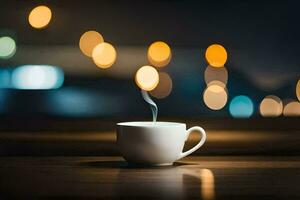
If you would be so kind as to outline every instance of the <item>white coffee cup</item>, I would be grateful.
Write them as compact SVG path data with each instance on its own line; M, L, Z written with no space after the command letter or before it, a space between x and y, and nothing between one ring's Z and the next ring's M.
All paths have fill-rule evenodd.
M122 155L128 162L133 163L147 165L171 165L177 160L189 155L201 147L204 143L206 139L206 134L203 128L196 126L186 130L186 124L182 123L166 122L144 122L140 121L138 122L123 122L117 124L117 143L119 148ZM202 135L201 139L198 144L186 152L182 152L186 140L188 139L189 135L192 131L198 131Z

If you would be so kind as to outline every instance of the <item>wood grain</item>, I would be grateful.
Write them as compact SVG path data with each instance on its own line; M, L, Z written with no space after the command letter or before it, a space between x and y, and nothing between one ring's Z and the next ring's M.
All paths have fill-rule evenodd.
M141 168L128 165L121 157L0 157L0 195L1 199L19 198L24 199L203 199L207 200L220 199L300 199L300 157L227 157L189 157L178 162L172 167Z

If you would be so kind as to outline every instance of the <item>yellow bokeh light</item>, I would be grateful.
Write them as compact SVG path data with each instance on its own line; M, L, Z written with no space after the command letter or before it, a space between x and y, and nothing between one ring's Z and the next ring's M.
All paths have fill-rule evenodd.
M135 77L135 81L139 88L146 91L150 91L154 89L155 89L159 82L159 76L158 72L154 67L150 66L143 66L137 71Z
M296 86L296 95L299 101L300 101L300 79L299 79Z
M203 97L204 102L206 106L213 110L219 110L223 108L226 105L228 97L227 93L226 88L222 87L218 85L209 85L204 92Z
M99 44L104 42L104 40L101 34L96 31L86 31L80 38L79 45L80 49L86 56L91 57L92 57L92 53L94 48Z
M214 45L210 45L206 50L205 56L208 63L213 67L223 67L225 64L227 60L227 52L225 48L221 45L217 44L212 44Z
M104 42L99 44L93 49L92 53L92 57L94 62L98 67L103 68L108 68L112 66L115 63L117 54L115 49L111 44Z
M37 6L31 11L28 18L29 24L33 27L37 29L41 29L46 27L49 23L52 17L52 13L50 9L46 6Z
M148 49L148 51L147 56L149 61L153 66L158 67L163 67L167 65L170 61L172 56L170 47L166 43L161 41L157 41L157 42L152 43Z
M282 113L283 108L283 104L280 98L276 96L272 95L268 95L270 96L266 96L262 101L259 108L261 115L265 117L276 117L281 115Z
M226 86L228 79L228 73L226 68L224 67L220 68L216 68L211 66L207 66L206 70L205 71L204 76L206 84L210 84L210 82L214 81L218 81L224 83Z
M284 106L283 115L286 116L300 116L300 103L296 101L293 101L288 103Z
M159 82L157 86L154 90L150 91L150 94L155 97L159 99L162 99L170 95L170 94L172 90L172 85L173 85L171 77L165 72L159 72Z

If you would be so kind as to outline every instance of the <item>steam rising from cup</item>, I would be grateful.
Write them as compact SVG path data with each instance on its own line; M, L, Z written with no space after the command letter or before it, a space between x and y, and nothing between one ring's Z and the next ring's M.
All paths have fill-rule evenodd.
M153 119L153 123L155 123L157 120L158 108L156 104L150 97L147 91L143 90L141 90L142 96L145 101L149 104L152 112Z

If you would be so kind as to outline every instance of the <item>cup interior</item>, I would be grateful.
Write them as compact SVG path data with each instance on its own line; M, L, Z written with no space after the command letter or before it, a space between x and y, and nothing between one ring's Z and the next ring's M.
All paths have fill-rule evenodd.
M185 124L184 123L170 122L156 121L158 122L146 121L134 121L132 122L125 122L117 123L118 126L122 126L135 127L168 127L181 126L185 126Z

